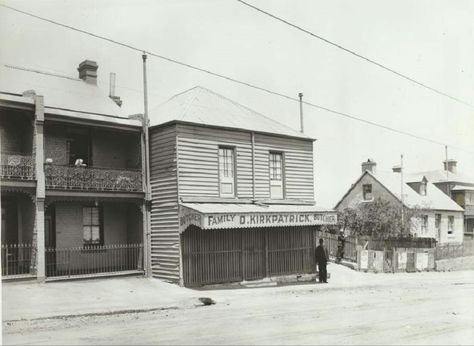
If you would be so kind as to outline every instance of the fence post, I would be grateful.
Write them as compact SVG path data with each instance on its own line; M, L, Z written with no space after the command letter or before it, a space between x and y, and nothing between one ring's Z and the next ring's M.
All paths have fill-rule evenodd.
M4 275L9 275L9 249L8 244L6 247L5 245L6 251L6 257L5 255L6 260L6 264L5 268L6 270L6 274Z
M69 250L67 251L68 255L68 277L70 277L71 273L70 275L71 269L71 259L70 261L71 255L71 251Z

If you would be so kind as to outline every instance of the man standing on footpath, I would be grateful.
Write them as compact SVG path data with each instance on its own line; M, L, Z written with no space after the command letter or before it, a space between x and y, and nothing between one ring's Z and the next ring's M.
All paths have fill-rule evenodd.
M321 237L319 240L319 245L316 249L315 254L316 263L318 264L319 280L320 283L327 283L327 263L329 259L329 256L327 248L323 245L323 240Z

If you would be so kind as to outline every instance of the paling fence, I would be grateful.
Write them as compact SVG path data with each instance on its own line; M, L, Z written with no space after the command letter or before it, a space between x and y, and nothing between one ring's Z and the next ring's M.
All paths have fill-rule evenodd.
M318 239L321 237L324 239L324 243L328 249L330 256L336 257L338 249L338 235L325 232L318 231L316 235ZM343 258L347 260L355 262L357 259L357 251L358 239L354 236L346 236L345 239L344 253Z
M33 270L32 261L33 246L30 244L1 244L1 273L2 277L15 277L30 276Z
M45 252L46 258L46 277L59 277L90 276L126 272L143 271L143 244L139 243L137 244L120 244L97 246L66 248L47 248Z

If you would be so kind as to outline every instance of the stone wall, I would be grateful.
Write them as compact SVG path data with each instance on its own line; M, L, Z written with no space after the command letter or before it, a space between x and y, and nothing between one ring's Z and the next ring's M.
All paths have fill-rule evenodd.
M474 269L474 256L468 256L466 257L460 257L448 259L438 260L435 262L436 270L439 271L446 271L467 270Z

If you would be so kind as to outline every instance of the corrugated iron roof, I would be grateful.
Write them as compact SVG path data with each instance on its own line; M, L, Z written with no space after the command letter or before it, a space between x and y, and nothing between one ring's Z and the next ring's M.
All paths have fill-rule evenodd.
M253 110L199 85L193 88L174 96L164 103L155 108L150 111L150 125L154 126L176 121L208 126L213 126L251 131L281 135L305 139L312 139L304 134L295 130Z
M426 189L426 195L421 195L412 188L405 182L403 191L404 195L404 204L408 207L418 207L426 209L446 210L459 211L463 211L463 208L461 207L432 183L428 181ZM378 172L375 174L368 172L367 173L373 176L394 195L401 200L400 174L391 172Z
M8 65L0 66L0 93L21 95L28 90L34 90L36 94L43 95L46 108L71 112L72 116L81 117L81 113L96 115L106 116L108 121L114 122L114 118L129 120L127 114L96 85L87 83L80 79L46 72ZM133 120L131 124L136 125L137 121Z
M183 206L194 210L204 214L214 214L223 213L227 214L238 213L266 213L299 212L305 213L310 212L335 212L329 209L318 207L314 205L285 205L273 204L269 205L251 204L214 203L179 203Z

